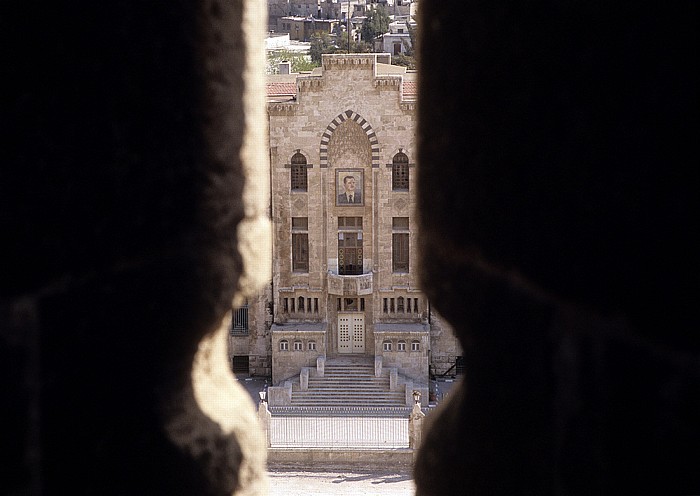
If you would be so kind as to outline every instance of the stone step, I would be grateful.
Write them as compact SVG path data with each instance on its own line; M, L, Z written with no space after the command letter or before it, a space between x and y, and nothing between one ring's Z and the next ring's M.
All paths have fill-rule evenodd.
M292 390L291 407L359 407L366 406L374 408L405 408L405 392L402 387L399 391L390 391L390 382L388 370L384 370L382 376L376 378L373 360L363 357L344 358L325 363L323 378L316 375L315 369L311 368L308 380L308 389L302 391L298 382L293 384Z
M323 399L311 399L307 400L291 401L290 406L357 406L380 407L378 406L406 407L405 402L397 400L393 401L386 400L384 401L362 401L364 402L356 401L335 401Z

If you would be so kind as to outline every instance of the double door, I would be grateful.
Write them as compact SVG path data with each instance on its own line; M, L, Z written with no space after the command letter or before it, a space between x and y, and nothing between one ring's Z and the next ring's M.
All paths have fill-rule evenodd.
M361 354L365 352L365 329L364 314L360 313L342 313L338 315L338 352L344 354L353 353L357 353Z

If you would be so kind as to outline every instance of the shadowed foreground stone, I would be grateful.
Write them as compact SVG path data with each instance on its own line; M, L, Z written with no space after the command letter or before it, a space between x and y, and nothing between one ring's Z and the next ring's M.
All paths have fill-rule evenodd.
M236 384L226 362L224 317L235 295L240 298L260 283L270 261L250 255L268 253L267 193L265 177L264 102L258 79L243 74L262 74L264 6L242 0L177 2L158 5L148 2L55 2L43 6L3 5L0 15L4 63L8 71L3 98L4 149L1 214L6 256L2 277L0 364L2 375L3 449L6 459L0 465L3 494L202 495L265 494L265 451L250 397Z
M431 415L415 470L418 495L475 494L688 494L700 490L695 462L700 456L700 354L698 344L698 285L695 266L698 182L687 174L689 164L698 163L697 142L697 2L679 2L672 5L631 2L608 3L424 1L420 8L419 202L422 284L436 310L452 324L465 351L466 376L438 415Z

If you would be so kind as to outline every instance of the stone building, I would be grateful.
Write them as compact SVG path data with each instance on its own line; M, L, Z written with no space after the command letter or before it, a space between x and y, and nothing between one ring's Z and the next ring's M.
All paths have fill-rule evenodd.
M390 54L323 55L322 66L310 73L271 76L268 80L269 139L271 168L271 216L273 220L273 266L270 286L254 301L233 313L230 350L234 370L244 371L247 360L250 374L271 375L274 384L298 375L302 367L316 367L317 360L352 355L373 358L376 366L394 368L407 380L427 385L429 372L442 373L454 368L459 346L450 329L435 315L418 282L415 162L416 74L390 64Z

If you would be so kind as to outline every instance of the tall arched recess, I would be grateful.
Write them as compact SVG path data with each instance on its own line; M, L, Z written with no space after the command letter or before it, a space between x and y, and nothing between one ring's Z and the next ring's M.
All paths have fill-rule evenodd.
M372 156L372 168L379 168L379 145L377 137L372 127L363 117L352 110L346 110L331 121L322 135L320 147L320 168L328 167L328 145L331 137L336 128L345 121L349 119L354 121L361 126L370 141Z

